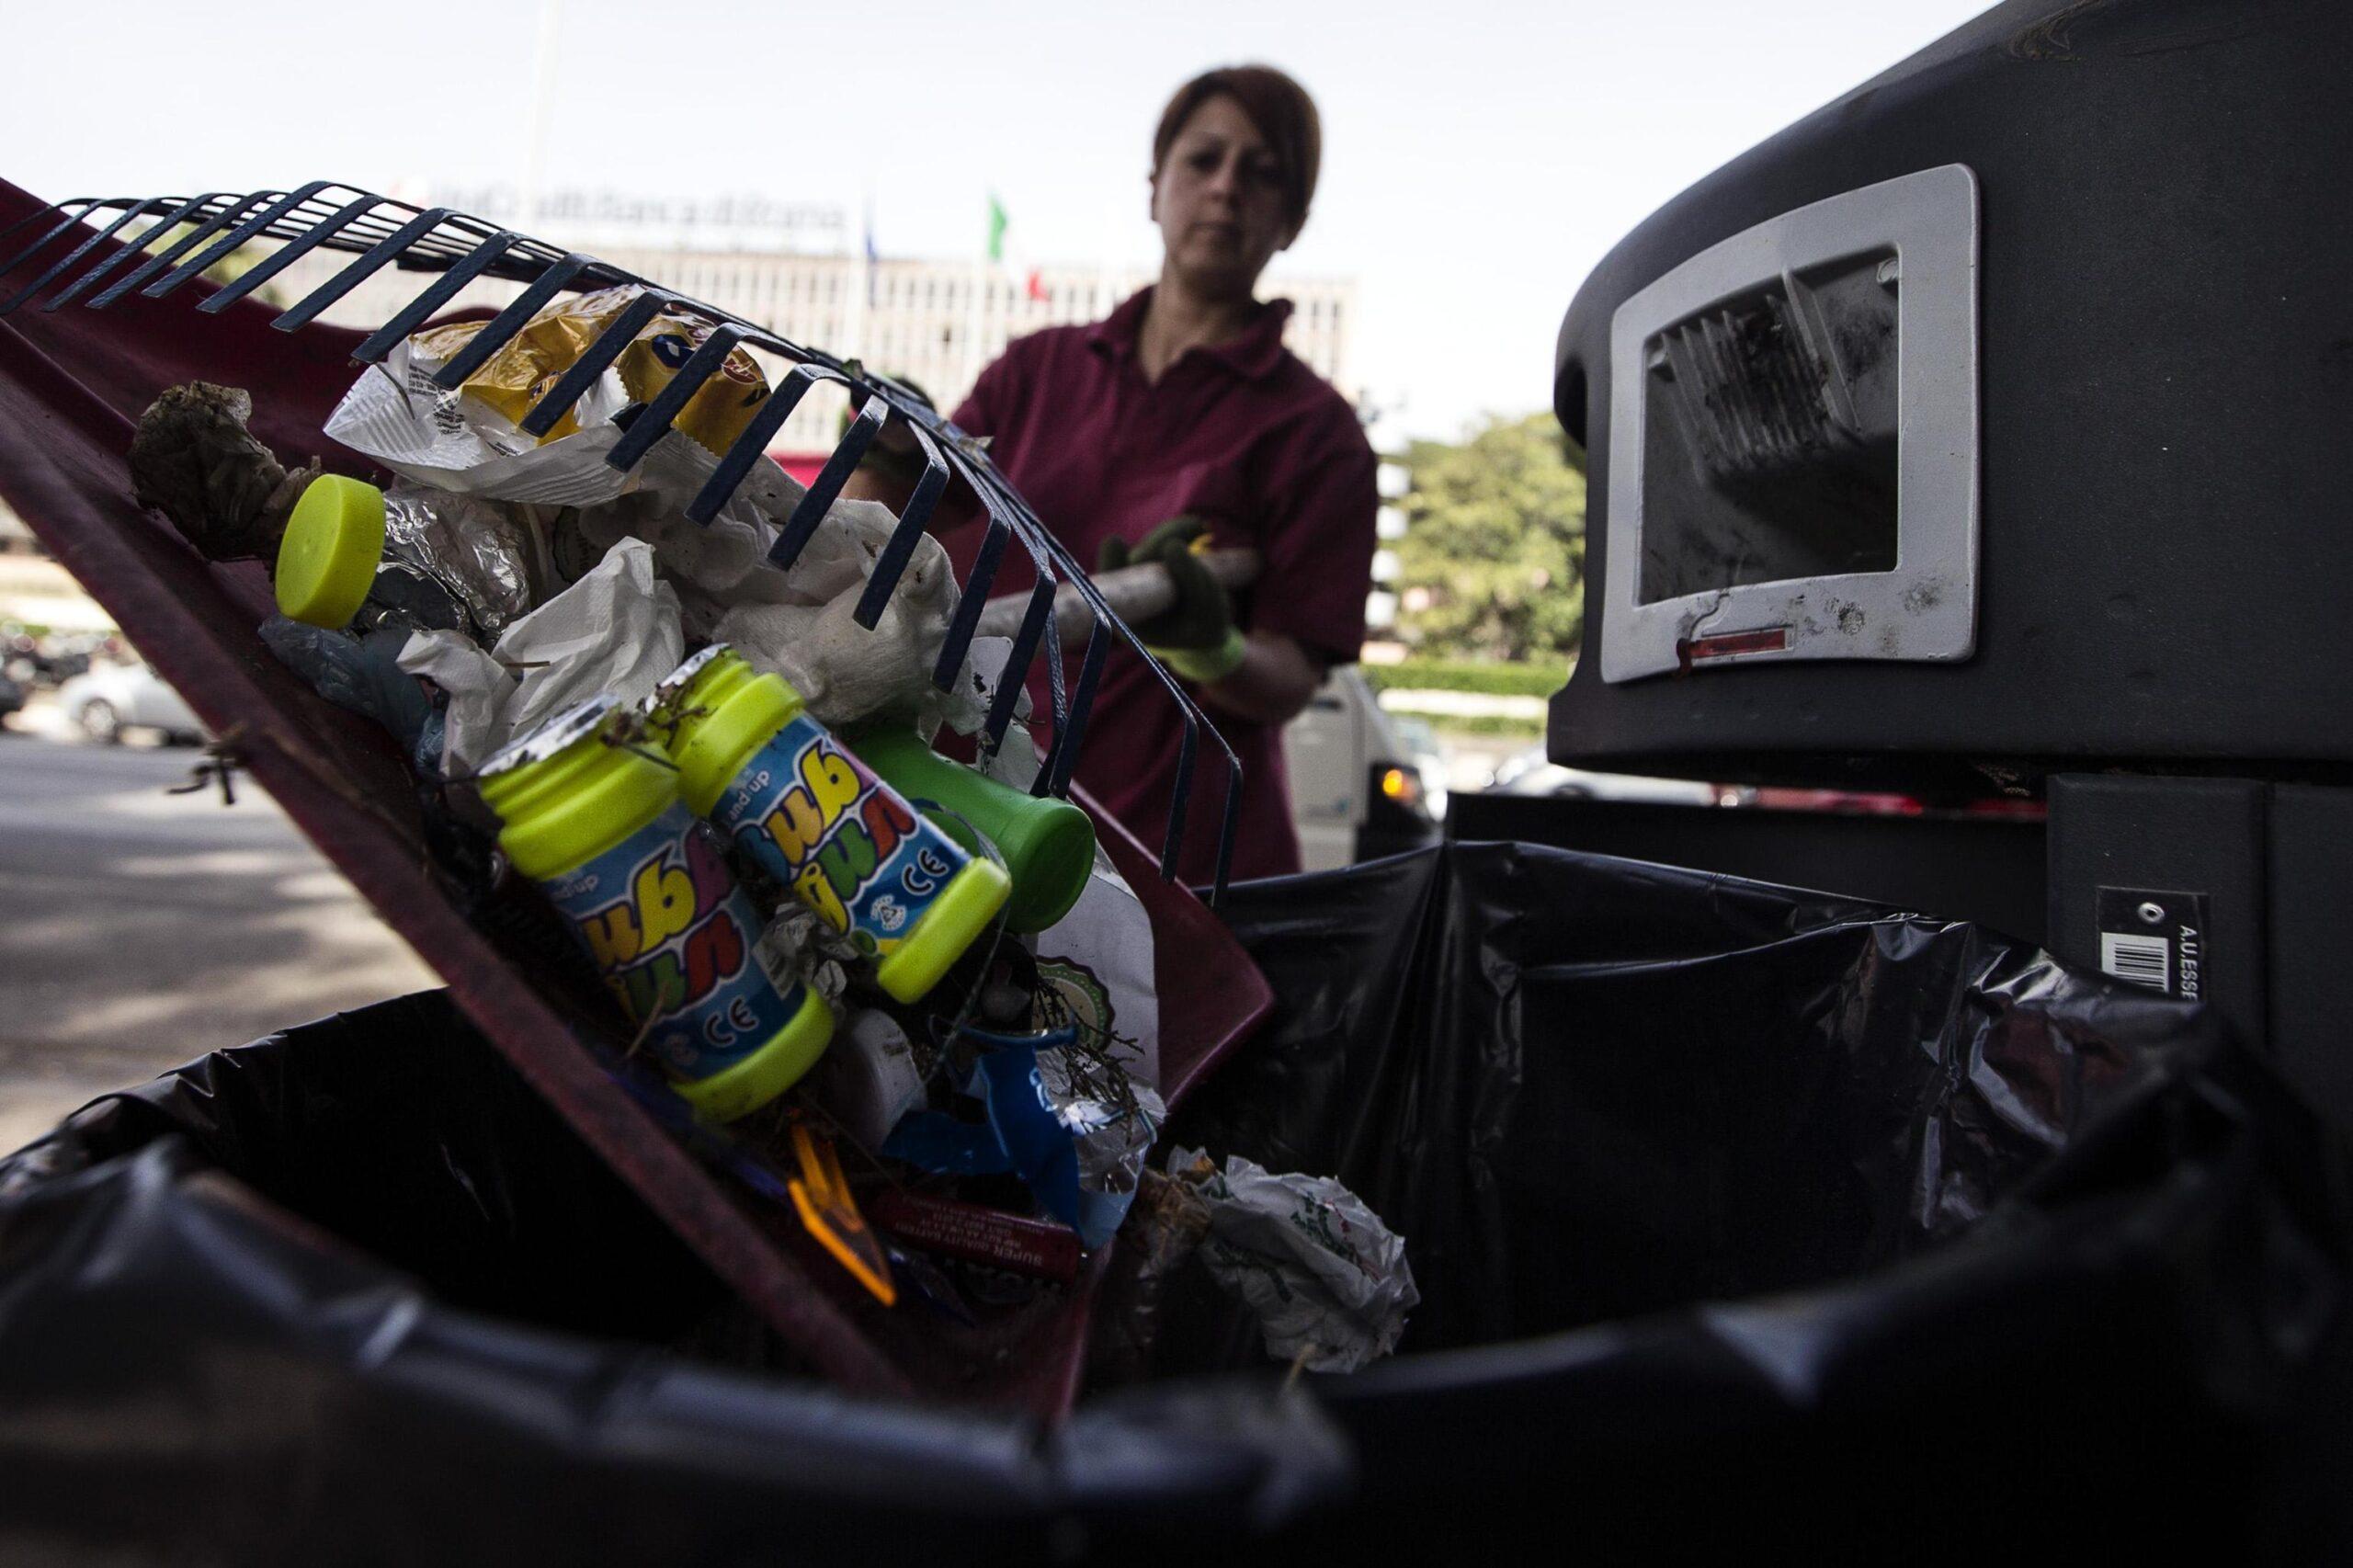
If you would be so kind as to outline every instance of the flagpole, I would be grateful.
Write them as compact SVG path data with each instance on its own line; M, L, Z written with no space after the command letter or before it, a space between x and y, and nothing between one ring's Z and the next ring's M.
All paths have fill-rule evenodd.
M853 289L848 305L847 324L844 335L844 358L863 359L863 337L869 304L874 286L876 252L874 241L873 198L870 187L866 193L862 242L857 260Z
M993 192L990 196L990 236L982 259L975 259L968 284L967 312L961 374L962 388L954 397L959 402L976 382L981 369L978 341L982 319L982 294L988 264L994 261L1002 241L1002 208Z
M540 225L546 156L556 78L556 61L563 23L563 0L542 0L540 13L529 114L525 129L522 187L517 199L517 228L538 229Z

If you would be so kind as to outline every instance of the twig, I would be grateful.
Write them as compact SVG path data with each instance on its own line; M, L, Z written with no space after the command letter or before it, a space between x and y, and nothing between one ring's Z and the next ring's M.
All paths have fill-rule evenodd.
M175 795L192 794L217 783L221 790L224 807L236 804L232 778L243 760L236 748L244 733L244 725L233 724L221 736L207 743L205 760L192 766L190 779L182 785L170 787L166 792Z

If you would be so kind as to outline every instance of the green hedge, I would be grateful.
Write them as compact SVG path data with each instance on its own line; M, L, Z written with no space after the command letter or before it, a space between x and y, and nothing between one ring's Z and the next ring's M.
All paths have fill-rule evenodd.
M1461 660L1410 659L1397 665L1363 665L1360 671L1373 690L1416 689L1454 691L1484 695L1549 698L1567 681L1566 665L1501 664Z
M1543 738L1545 732L1544 721L1536 718L1523 719L1502 716L1467 716L1424 714L1409 715L1429 725L1433 733L1440 736L1456 736L1524 739L1532 742Z

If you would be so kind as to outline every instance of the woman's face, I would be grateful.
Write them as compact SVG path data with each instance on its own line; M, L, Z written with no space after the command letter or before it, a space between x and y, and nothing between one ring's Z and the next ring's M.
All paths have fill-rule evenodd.
M1286 216L1274 156L1250 119L1231 97L1211 97L1194 111L1171 143L1166 159L1152 178L1152 215L1162 231L1167 261L1188 284L1212 296L1247 295L1273 255L1290 244L1297 232Z

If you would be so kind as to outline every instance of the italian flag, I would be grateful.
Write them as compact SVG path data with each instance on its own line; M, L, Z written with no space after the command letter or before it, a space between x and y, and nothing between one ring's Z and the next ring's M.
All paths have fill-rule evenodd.
M989 196L989 205L986 255L989 261L997 264L1005 263L1005 236L1009 225L1009 219L999 199L992 192ZM1027 297L1032 301L1045 301L1050 296L1042 281L1040 269L1033 266L1027 268L1025 283Z

